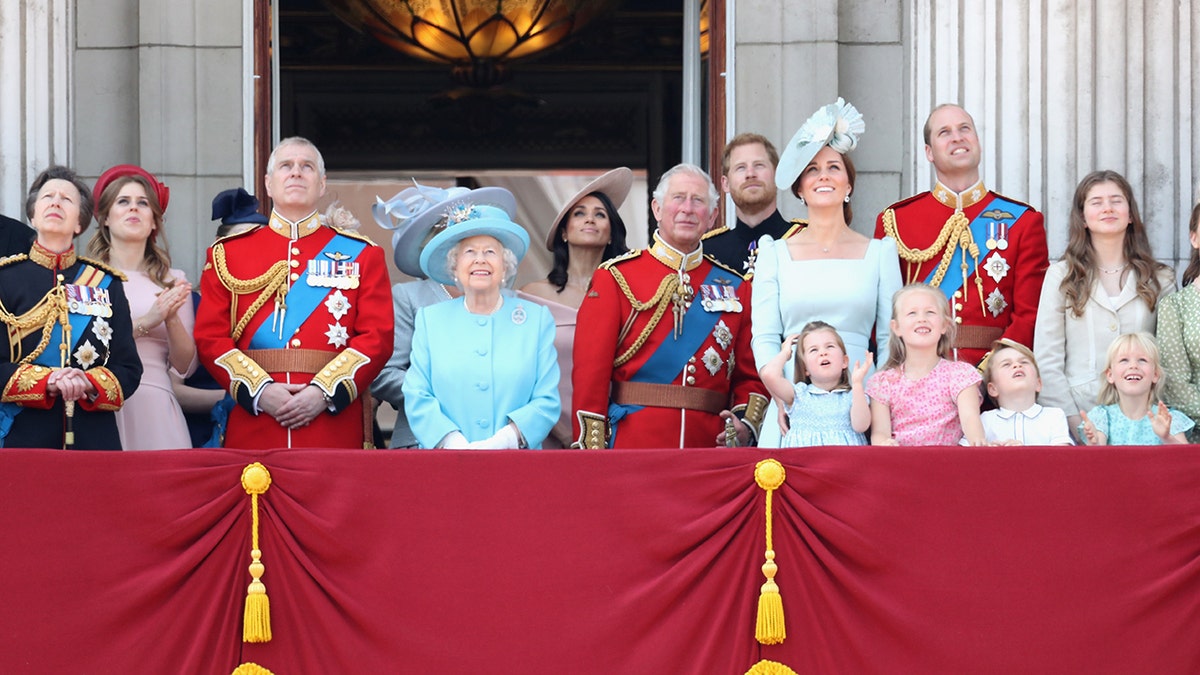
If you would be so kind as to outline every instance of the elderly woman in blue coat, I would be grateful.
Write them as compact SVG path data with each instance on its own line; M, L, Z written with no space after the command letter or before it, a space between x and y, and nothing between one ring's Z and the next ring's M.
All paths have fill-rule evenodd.
M555 325L547 307L500 292L513 281L518 263L529 247L529 236L502 208L465 201L455 205L444 230L435 235L421 252L420 267L430 279L459 287L463 297L421 308L416 315L409 369L403 383L405 413L421 448L478 449L539 448L558 418L561 406L557 387L560 374L554 345Z

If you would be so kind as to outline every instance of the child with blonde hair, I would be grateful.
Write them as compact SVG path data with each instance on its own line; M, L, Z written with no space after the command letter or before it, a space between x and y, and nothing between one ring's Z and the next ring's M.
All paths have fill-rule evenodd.
M979 387L981 376L971 365L949 359L955 331L946 296L939 290L921 282L902 287L893 297L893 317L890 323L889 359L869 380L865 392L869 396L872 416L871 439L873 445L957 445L965 437L968 445L985 445L986 441L980 417L981 394Z
M1169 409L1161 400L1164 377L1155 340L1149 333L1137 332L1120 335L1110 345L1107 352L1107 366L1103 372L1104 380L1097 397L1098 405L1082 415L1081 436L1088 445L1150 445L1187 443L1185 433L1193 428L1194 422L1185 415Z
M984 386L988 395L994 398L999 408L981 413L981 419L987 442L993 445L1073 445L1065 412L1059 408L1042 406L1038 402L1038 394L1042 388L1040 373L1034 353L1026 346L1007 338L1002 338L993 342L984 373Z
M760 374L764 384L773 396L782 403L789 417L790 426L779 447L799 447L833 445L866 445L865 432L871 424L871 412L862 383L871 366L872 355L868 351L863 362L856 362L851 373L844 343L834 327L824 321L810 321L800 332L785 339L779 353L765 364ZM784 375L784 365L794 352L794 383Z

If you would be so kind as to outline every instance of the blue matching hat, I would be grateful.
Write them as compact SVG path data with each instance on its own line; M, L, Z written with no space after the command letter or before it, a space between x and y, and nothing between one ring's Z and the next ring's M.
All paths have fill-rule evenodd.
M454 284L454 276L448 265L448 255L452 248L466 238L483 235L492 236L513 253L519 263L528 250L530 239L525 229L513 221L505 210L494 206L482 204L461 203L453 207L445 220L445 224L422 249L420 256L420 267L426 276L443 284ZM515 280L509 279L510 284Z
M438 188L419 185L414 179L414 185L401 191L387 201L378 197L372 211L376 222L385 229L392 230L393 258L397 268L406 275L418 278L426 278L421 260L423 251L435 236L450 226L451 216L462 211L464 207L490 207L499 211L510 223L516 212L516 203L511 191L497 187L485 187L472 190L464 187ZM528 237L526 233L526 248L528 244Z
M258 211L259 207L259 199L240 188L225 190L217 194L212 201L212 220L220 219L222 225L250 223L264 225L269 223L269 219Z

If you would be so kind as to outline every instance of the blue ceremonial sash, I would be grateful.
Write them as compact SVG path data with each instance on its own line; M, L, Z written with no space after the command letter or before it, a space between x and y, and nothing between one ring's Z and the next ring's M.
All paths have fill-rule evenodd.
M62 342L62 326L56 322L52 329L50 339L47 347L32 363L52 368L57 368L61 366L61 356L57 348ZM68 313L69 323L71 327L72 344L68 347L68 359L73 354L83 334L94 317L86 314ZM89 265L83 265L73 281L77 282L86 275L99 272L95 268ZM108 274L102 274L98 282L91 286L95 288L107 289L111 282L112 277Z
M1002 225L1006 226L1011 237L1012 226L1030 207L1009 201L1000 197L994 197L985 207L969 224L971 235L976 245L987 240L988 226L994 225L998 228ZM954 293L962 287L965 281L962 265L955 265L952 260L938 287L949 299L953 299ZM931 284L936 271L936 267L926 279L924 283ZM979 262L982 263L987 254L986 251L981 251ZM957 243L947 245L957 246Z
M51 368L60 368L62 356L58 349L49 347L52 345L56 346L62 343L62 326L55 320L47 347L32 363ZM25 407L12 403L1 403L0 408L0 447L4 447L4 441L9 433L16 416L23 411ZM68 356L74 352L82 335L93 318L91 315L77 314L68 312L68 317L73 343L69 345ZM99 272L95 267L84 264L73 281L77 282L86 275L94 274ZM91 286L95 288L107 289L111 282L111 276L103 273L98 282Z
M630 377L628 381L662 384L669 384L681 373L690 359L707 338L724 313L704 311L701 301L694 301L683 317L681 336L672 341L663 341L637 372ZM609 403L608 416L611 433L610 448L616 438L618 423L625 416L641 410L643 406ZM714 265L701 285L712 285L722 281L736 289L743 280Z
M271 320L263 321L250 340L249 348L264 349L284 348L290 338L333 289L325 287L312 286L308 284L308 270L306 269L291 286L286 296L286 312L282 329L276 325L273 329ZM339 235L335 235L313 259L331 259L323 254L332 252L336 249L343 254L349 254L349 258L337 262L348 264L353 263L366 247L367 243Z

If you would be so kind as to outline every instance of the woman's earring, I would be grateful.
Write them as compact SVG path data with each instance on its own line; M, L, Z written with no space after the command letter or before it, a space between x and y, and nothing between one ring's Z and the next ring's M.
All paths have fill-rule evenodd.
M805 205L806 203L803 197L801 196L797 196L798 199L801 205Z
M850 203L851 199L850 194L850 192L848 192L845 197L844 200L845 203Z

